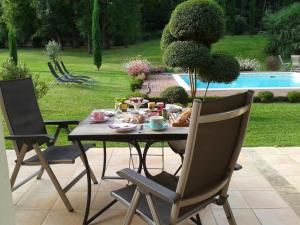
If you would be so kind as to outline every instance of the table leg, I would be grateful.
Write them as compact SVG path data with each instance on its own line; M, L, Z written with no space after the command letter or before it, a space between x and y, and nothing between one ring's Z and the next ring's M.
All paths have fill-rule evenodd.
M152 176L149 172L147 168L146 157L147 157L147 153L149 149L156 141L150 141L146 142L146 143L143 153L143 158L142 163L143 161L143 167L146 177L150 177Z
M87 193L87 197L85 213L83 221L83 225L88 225L88 220L90 208L91 202L91 179L90 168L87 157L81 142L80 141L76 141L76 143L78 146L82 154L82 160L86 169L87 181L87 187L88 185Z
M136 141L129 141L131 142L127 142L136 148L138 154L139 160L139 164L138 168L137 173L141 173L141 170L142 172L144 161L143 163L144 159L142 153L141 148L138 142Z

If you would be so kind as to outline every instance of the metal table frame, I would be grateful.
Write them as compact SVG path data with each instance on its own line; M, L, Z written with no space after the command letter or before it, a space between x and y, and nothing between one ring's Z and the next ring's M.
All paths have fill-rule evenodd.
M186 140L188 132L188 128L169 128L169 130L161 132L155 132L150 130L145 129L142 131L136 131L129 133L116 133L112 131L107 128L107 123L99 124L90 124L89 117L81 123L68 135L68 139L73 142L77 144L82 153L83 162L87 172L87 197L84 217L83 221L83 225L88 225L113 205L117 202L114 200L91 217L89 218L91 202L91 176L89 168L89 164L87 156L83 148L82 141L91 141L114 142L123 142L131 144L136 150L139 158L139 163L138 167L137 172L141 173L144 168L145 176L151 176L147 168L146 159L147 154L149 149L154 143L158 142L176 140ZM142 150L139 143L146 143L144 148L142 152Z

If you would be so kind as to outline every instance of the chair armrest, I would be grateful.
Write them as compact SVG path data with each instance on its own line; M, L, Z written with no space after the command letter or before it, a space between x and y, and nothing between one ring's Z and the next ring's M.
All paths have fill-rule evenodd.
M44 124L47 125L52 125L65 126L72 125L76 125L80 123L80 121L76 120L50 120L48 121L44 121Z
M180 196L175 192L155 182L150 179L145 177L138 173L133 170L127 168L117 172L118 175L123 178L129 181L138 187L144 192L146 193L150 193L159 198L168 202L172 204L178 202L176 201L180 200Z
M35 135L33 134L31 135L10 135L5 137L6 140L21 141L27 143L45 143L50 141L54 138L46 134L39 134Z

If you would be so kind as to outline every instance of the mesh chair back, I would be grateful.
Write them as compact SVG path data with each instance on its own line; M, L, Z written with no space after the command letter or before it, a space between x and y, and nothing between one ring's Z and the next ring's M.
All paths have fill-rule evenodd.
M0 98L2 111L5 117L8 128L11 135L22 135L45 134L47 133L39 107L37 101L34 90L33 84L31 78L24 79L3 81L0 82ZM15 143L16 151L19 151L23 143Z
M249 91L248 92L210 102L206 102L202 105L200 101L194 101L191 123L186 148L186 152L181 175L179 181L176 192L180 194L183 199L190 199L200 195L214 188L228 178L230 178L240 152L248 120L250 107L253 99L253 92Z

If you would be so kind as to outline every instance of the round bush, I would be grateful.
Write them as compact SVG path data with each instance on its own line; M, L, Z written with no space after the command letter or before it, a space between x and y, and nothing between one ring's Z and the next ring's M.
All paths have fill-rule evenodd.
M171 15L170 23L170 31L173 36L181 40L193 40L197 42L201 42L209 45L217 41L223 34L225 26L225 19L223 11L220 5L218 5L215 1L211 0L188 0L178 5Z
M163 31L161 39L160 46L162 50L166 49L172 42L176 41L176 39L170 32L169 25L166 25Z
M188 104L188 94L185 89L179 86L174 86L166 89L161 93L160 97L164 99L169 103L173 104L174 103L179 103L185 106Z
M272 102L274 99L274 94L272 92L268 91L264 91L260 92L257 94L257 98L262 102L269 103L267 102Z
M206 66L200 69L198 78L201 80L206 82L229 83L237 79L240 73L240 66L237 60L233 57L229 55L222 54L218 53L220 54L213 54L210 63Z
M188 41L177 41L170 44L165 51L163 56L163 60L166 65L173 67L195 68L203 66L210 62L211 57L210 56L210 52L208 48L201 44L196 43L191 41L187 42Z
M289 101L290 102L294 102L292 103L296 102L300 102L300 92L298 91L292 91L290 92L289 92L287 96Z

